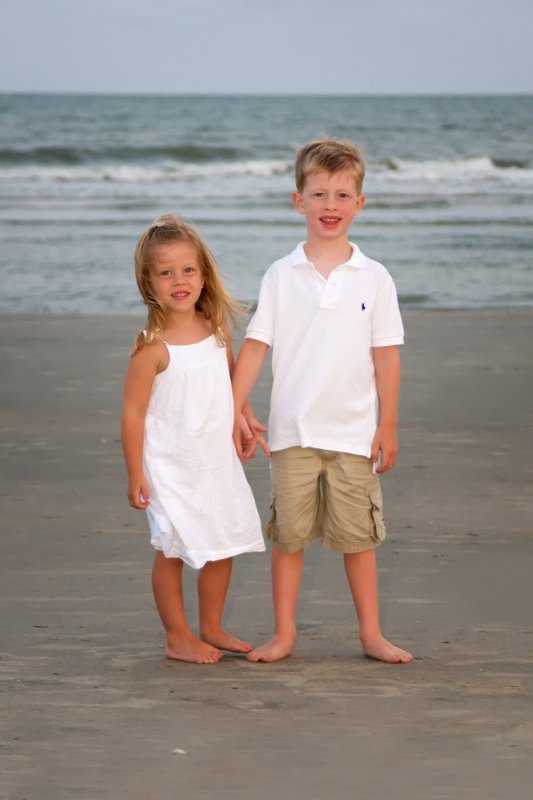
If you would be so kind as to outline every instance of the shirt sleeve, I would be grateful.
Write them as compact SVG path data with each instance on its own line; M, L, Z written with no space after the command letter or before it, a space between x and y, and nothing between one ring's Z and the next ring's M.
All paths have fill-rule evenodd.
M262 279L257 308L247 327L245 337L263 342L271 348L274 338L274 313L275 309L274 294L274 289L268 273Z
M396 289L392 278L385 268L379 277L372 319L372 347L379 347L404 344L404 330L398 303Z

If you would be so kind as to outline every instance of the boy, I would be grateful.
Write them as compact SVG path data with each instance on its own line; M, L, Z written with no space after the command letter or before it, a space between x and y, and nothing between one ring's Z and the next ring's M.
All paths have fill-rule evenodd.
M242 409L259 374L268 350L272 346L273 383L269 423L273 500L267 535L272 542L272 575L275 627L273 638L246 656L251 661L271 662L290 656L296 636L296 608L306 545L321 536L323 545L341 552L359 623L359 634L366 656L391 663L411 662L412 655L387 641L380 633L375 549L385 536L378 474L393 468L397 455L397 420L400 368L398 345L403 343L403 328L392 278L382 265L365 257L347 238L351 223L363 208L364 161L359 150L350 143L325 139L305 144L297 154L295 166L296 190L291 197L296 210L306 218L307 238L290 255L272 264L263 279L257 309L249 325L234 371L235 441L238 453L247 457L262 429L256 420L243 418Z

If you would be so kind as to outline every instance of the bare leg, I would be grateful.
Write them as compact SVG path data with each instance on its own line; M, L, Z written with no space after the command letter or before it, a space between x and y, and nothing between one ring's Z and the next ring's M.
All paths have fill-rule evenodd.
M249 661L273 662L287 657L291 654L296 636L296 609L303 568L304 556L303 550L293 553L284 553L273 546L272 551L272 584L275 624L274 636L265 644L253 650L247 657Z
M198 587L200 630L201 639L214 647L234 652L247 653L252 650L252 645L239 639L226 631L222 627L222 618L232 570L232 558L209 562L201 569L198 579Z
M397 647L385 639L382 635L379 622L377 569L375 551L373 549L358 553L344 554L344 564L359 622L359 634L366 656L390 663L406 663L412 661L413 657L410 653Z
M182 584L183 563L181 559L171 558L166 558L162 552L156 551L152 572L152 584L154 596L160 617L167 634L166 654L168 658L197 663L216 663L223 654L217 649L195 637L190 629L185 615Z

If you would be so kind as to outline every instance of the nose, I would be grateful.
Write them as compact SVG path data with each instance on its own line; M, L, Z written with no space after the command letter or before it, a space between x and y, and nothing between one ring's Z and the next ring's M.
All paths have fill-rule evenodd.
M331 210L335 208L335 195L331 195L326 197L325 202L325 206L326 210Z

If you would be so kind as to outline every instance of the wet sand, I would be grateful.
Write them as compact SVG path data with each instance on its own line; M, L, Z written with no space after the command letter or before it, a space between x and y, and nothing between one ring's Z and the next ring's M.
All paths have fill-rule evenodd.
M533 309L443 312L405 311L400 466L383 480L389 538L378 552L384 633L417 655L412 665L390 666L364 659L358 644L352 608L339 557L316 544L308 550L299 614L299 639L294 657L273 665L254 665L229 654L218 665L198 666L167 661L150 587L151 554L143 515L128 508L118 432L122 373L139 319L125 318L0 317L2 378L0 391L2 483L1 596L2 756L0 798L36 800L176 798L244 800L362 797L437 800L525 800L531 796L533 729L532 477ZM237 559L226 619L228 628L258 644L272 630L268 555L253 554ZM261 457L247 469L263 518L268 514L268 463ZM265 373L253 399L259 417L265 419L269 378ZM187 572L188 604L194 618L194 574Z

